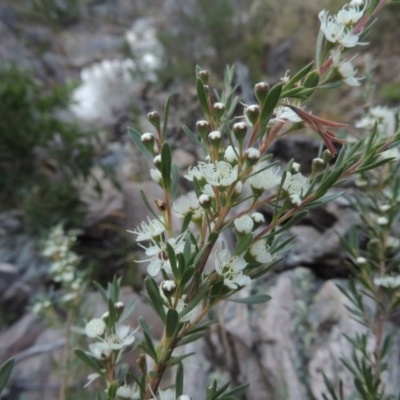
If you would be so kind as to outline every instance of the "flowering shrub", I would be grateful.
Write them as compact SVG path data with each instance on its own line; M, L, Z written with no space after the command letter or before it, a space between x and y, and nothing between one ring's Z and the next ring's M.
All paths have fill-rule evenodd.
M76 349L76 354L96 372L88 379L99 378L105 383L107 399L187 399L191 396L183 393L184 372L182 361L192 354L176 355L175 349L201 338L212 323L205 318L213 308L270 271L279 261L291 242L285 231L305 217L309 210L331 201L339 195L328 194L329 190L351 174L379 171L390 160L383 153L399 143L400 132L389 136L381 135L376 128L356 143L348 143L332 131L345 125L324 119L305 110L304 102L317 90L329 89L344 83L353 86L360 85L360 80L350 61L343 57L348 48L364 44L364 36L369 30L371 18L387 1L365 3L354 1L346 5L334 16L323 10L319 15L321 27L317 42L316 60L291 77L286 75L272 89L265 81L255 85L256 104L245 105L240 121L233 115L239 103L232 86L234 68L227 68L222 93L211 91L208 72L197 67L197 94L205 119L196 123L197 135L186 125L182 130L204 151L205 159L189 169L185 178L193 183L194 194L177 198L179 169L171 160L171 149L166 136L169 106L169 99L165 107L163 124L159 114L154 111L147 116L155 131L142 134L129 127L129 133L138 147L155 165L150 174L164 192L164 199L154 199L156 207L142 192L142 197L153 217L132 232L148 258L147 276L145 282L147 300L165 326L161 341L155 344L145 320L138 321L143 340L139 345L138 373L132 373L125 367L117 368L123 351L134 343L134 332L122 324L124 318L119 300L119 285L117 279L105 290L97 285L110 310L101 318L89 321L85 330L88 337L95 341L89 345L89 352ZM311 176L303 176L296 160L292 160L283 168L278 167L269 150L276 139L302 127L308 127L320 136L325 146L312 162ZM245 392L247 384L229 390L229 383L219 388L215 382L206 389L205 400L233 399ZM258 304L270 300L270 295L256 294L249 297L231 300L248 304ZM164 373L177 365L174 388L162 388ZM237 237L235 246L232 250L223 242L224 231L233 228ZM262 206L271 210L271 219L266 221L259 210ZM388 219L377 224L390 226ZM223 249L215 249L218 241ZM207 263L212 255L215 263ZM343 145L338 155L336 148Z

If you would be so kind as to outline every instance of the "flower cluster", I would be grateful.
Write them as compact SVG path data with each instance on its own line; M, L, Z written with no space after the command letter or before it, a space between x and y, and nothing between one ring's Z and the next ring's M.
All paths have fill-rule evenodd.
M324 10L319 13L319 17L321 24L320 29L325 38L328 43L327 49L330 55L332 73L329 79L332 81L339 79L351 86L359 86L361 78L355 78L357 70L355 70L351 62L352 60L341 59L343 51L348 48L352 48L358 45L368 44L360 41L360 36L363 30L358 28L358 24L364 16L366 7L352 2L347 4L335 15L331 16L328 12Z
M89 351L87 355L101 366L96 373L89 375L86 387L96 379L102 377L103 375L107 376L107 371L112 371L114 367L119 361L123 352L134 343L135 339L134 335L136 331L132 331L128 325L124 325L117 323L124 309L124 303L118 302L112 306L113 319L109 312L104 313L101 318L95 318L89 321L86 325L84 331L87 337L95 341L89 344ZM139 391L136 385L132 387L125 385L119 387L117 392L121 398L132 399L138 399Z
M74 103L70 110L79 118L90 121L102 121L106 123L114 122L115 117L114 112L128 104L133 92L139 85L139 80L133 78L133 74L137 69L136 64L130 59L120 60L117 59L113 60L105 60L85 68L81 72L82 85L77 88L73 94L73 99Z
M64 292L59 301L66 303L71 301L77 298L81 290L83 283L83 279L77 270L78 266L82 259L74 252L71 249L76 241L77 235L76 231L65 232L62 225L58 225L50 231L49 238L43 242L43 247L42 254L52 260L50 265L49 272L54 282L59 282L62 286ZM40 313L49 306L48 300L38 300L33 307L34 312Z

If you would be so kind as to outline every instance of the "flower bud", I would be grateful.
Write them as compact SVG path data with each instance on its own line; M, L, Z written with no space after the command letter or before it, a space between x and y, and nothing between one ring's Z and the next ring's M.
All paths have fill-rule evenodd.
M85 327L85 333L88 337L93 338L103 336L106 330L106 324L103 319L95 318L88 322Z
M265 221L264 215L258 212L254 212L256 213L252 213L250 216L252 219L254 223L254 229L256 229L262 225Z
M182 395L180 396L179 396L177 400L192 400L191 397L190 397L187 395Z
M314 158L312 161L312 174L315 174L321 171L325 165L325 161L321 158Z
M160 116L158 112L156 111L152 111L147 114L147 117L149 121L157 130L158 132L160 129Z
M210 196L206 194L202 194L201 196L200 194L199 200L198 198L199 203L203 208L208 209L210 208L211 204L211 198Z
M153 134L151 133L145 133L141 135L141 140L144 146L153 154L154 152L154 145L155 139Z
M365 265L367 263L367 259L363 257L357 257L356 261L357 263L357 264L361 265Z
M237 164L239 161L239 149L233 147L229 145L226 149L224 153L224 160L229 163L233 165Z
M176 290L176 285L175 281L171 280L166 280L161 283L161 288L164 294L168 297L172 295Z
M216 116L217 121L220 121L225 112L225 106L224 104L220 102L215 102L213 106L214 112L215 118Z
M252 126L256 125L256 124L258 121L260 113L260 109L258 105L250 105L245 109L245 113L248 119Z
M107 325L109 321L109 316L110 316L108 311L104 313L103 314L101 317L102 321L103 320Z
M260 159L261 155L259 150L255 148L248 148L245 152L244 154L246 159L246 163L250 166L251 166L255 165L258 161Z
M239 123L235 123L232 128L235 136L241 146L247 134L248 128L247 124L246 124L243 122L237 122Z
M154 157L153 161L154 165L158 168L156 169L161 169L161 156L159 153L158 155Z
M330 162L334 157L331 152L327 149L323 151L322 157L325 162L326 163Z
M207 141L206 139L209 131L209 125L207 121L203 120L196 122L196 127L200 135L204 142L208 142Z
M210 142L213 146L214 148L219 149L221 142L221 140L222 136L220 131L213 131L208 134L208 138Z
M114 305L116 313L116 319L118 320L122 313L123 313L125 306L123 302L120 301L114 304Z
M152 178L156 183L161 184L162 180L162 176L161 172L157 169L151 169L150 172L150 174Z
M380 206L379 205L379 210L382 212L388 212L386 211L390 210L391 206L387 204L385 204Z
M265 101L268 94L270 88L268 84L265 82L259 82L261 83L257 83L254 87L254 92L257 99L260 105L263 105Z
M206 70L201 70L197 73L198 79L199 77L203 84L204 85L208 85L209 79L209 72Z
M253 219L249 216L248 215L244 215L234 220L234 224L236 232L240 234L246 234L252 232L252 231L254 227L254 223Z
M387 225L389 221L388 218L384 217L378 217L377 220L376 220L378 224L382 226Z
M300 164L295 162L293 162L291 170L291 173L296 174L300 172Z

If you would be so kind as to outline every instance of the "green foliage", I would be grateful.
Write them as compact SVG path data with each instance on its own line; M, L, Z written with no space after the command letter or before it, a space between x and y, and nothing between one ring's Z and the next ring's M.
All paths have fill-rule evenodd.
M14 365L14 359L12 358L3 363L0 367L0 395L3 390L9 378Z
M74 124L62 120L57 115L62 109L68 106L71 88L67 86L58 86L46 91L41 82L34 78L30 72L22 70L12 64L2 64L0 70L0 211L13 209L22 210L32 229L49 228L60 221L80 226L85 209L78 195L78 189L89 177L96 153L93 141L94 137L82 131Z

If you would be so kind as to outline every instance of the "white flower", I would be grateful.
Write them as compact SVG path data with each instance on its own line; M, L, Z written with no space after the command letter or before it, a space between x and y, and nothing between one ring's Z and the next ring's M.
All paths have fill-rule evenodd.
M239 149L235 147L235 148L229 145L226 149L224 153L224 160L229 163L232 164L234 164L238 163L239 159Z
M235 189L235 194L241 194L243 189L243 183L240 181L239 180L236 184Z
M95 342L97 343L93 343L89 344L89 349L91 353L96 359L101 360L108 360L110 357L112 352L112 348L110 346L107 342Z
M142 222L140 227L133 231L127 231L136 235L137 235L136 241L144 241L151 240L161 235L165 231L165 227L161 220L157 219L152 219L148 218L148 223Z
M293 195L293 199L295 199L300 196L306 192L309 186L308 178L304 177L301 173L292 174L289 172L287 172L285 181L284 182L282 188L286 191L287 191L289 195Z
M256 242L251 246L249 251L256 261L260 263L268 263L272 262L273 259L271 255L266 246L266 243L261 240Z
M108 335L104 340L104 344L105 343L113 350L121 350L128 346L129 346L133 343L135 339L134 334L136 330L130 332L130 327L126 325L117 326L115 334Z
M182 196L176 200L173 205L172 210L177 217L182 218L186 216L189 212L193 212L193 219L197 220L197 219L201 218L204 213L204 211L200 206L198 199L194 197L188 196Z
M374 285L389 288L395 288L400 286L400 275L395 275L391 276L387 276L379 277L374 278Z
M250 217L251 217L256 224L261 224L265 222L265 218L264 218L263 214L262 214L258 212L254 212L256 213L252 213Z
M185 175L184 176L187 180L191 181L195 178L199 181L203 179L203 174L201 170L200 166L194 166L196 167L191 167L188 169L188 173Z
M297 123L302 121L302 120L298 115L298 114L294 112L291 108L284 106L280 106L276 108L274 112L275 116L270 121L273 123L280 122L284 122L288 121L293 123Z
M214 164L210 163L200 163L199 166L201 169L202 174L208 183L213 186L220 187L226 187L230 185L237 180L238 176L237 166L232 166L228 163L224 161L219 161Z
M352 0L349 4L349 6L353 6L362 7L364 5L364 1L362 0Z
M336 17L337 22L342 25L349 25L351 26L356 24L362 17L364 13L364 9L360 9L360 8L354 5L352 6L343 7L337 14Z
M349 48L356 46L358 44L367 44L365 43L358 43L360 31L358 35L352 33L351 29L347 28L347 26L338 22L337 17L329 16L327 11L323 10L319 13L319 17L321 24L320 30L324 33L325 38L330 42L336 44L340 44L344 47ZM344 22L346 16L344 13L340 15Z
M140 398L140 391L136 384L132 387L129 387L131 386L125 384L125 385L119 387L117 390L116 394L118 398L130 400L135 400Z
M248 215L244 215L240 217L235 219L234 222L235 227L236 231L243 234L248 234L246 233L252 232L254 226L254 222L252 218Z
M350 61L344 60L340 61L341 51L337 49L335 49L330 51L331 55L333 68L335 68L345 83L346 83L350 86L360 86L359 80L364 78L355 78L356 71Z
M270 189L276 186L280 183L281 179L279 175L279 169L275 169L274 167L266 168L268 166L265 164L259 164L254 167L253 171L253 175L248 179L248 181L251 187L256 190L262 191ZM257 172L261 170L261 172Z
M393 118L394 116L393 110L388 107L384 106L376 106L369 109L369 114L376 119L382 119Z
M247 264L243 257L236 256L232 257L226 249L216 254L215 268L216 272L224 278L224 284L231 289L236 289L240 286L247 286L251 284L251 278L248 276L243 274L243 270L247 265Z
M215 193L213 188L212 185L208 184L205 184L203 188L203 192L208 195L212 198L215 198Z
M168 390L159 390L159 400L176 400L176 397L175 390L171 389L166 389ZM153 397L151 400L157 400L157 399Z
M152 245L146 249L145 254L151 258L144 260L139 261L142 262L146 262L150 261L150 264L148 265L147 272L152 276L156 276L163 268L169 275L173 273L172 272L170 263L167 252L166 244L162 242L160 243L153 242L153 245ZM182 253L185 245L184 235L181 235L177 238L171 238L166 241L171 245L174 250L176 254ZM141 247L145 249L142 245Z

